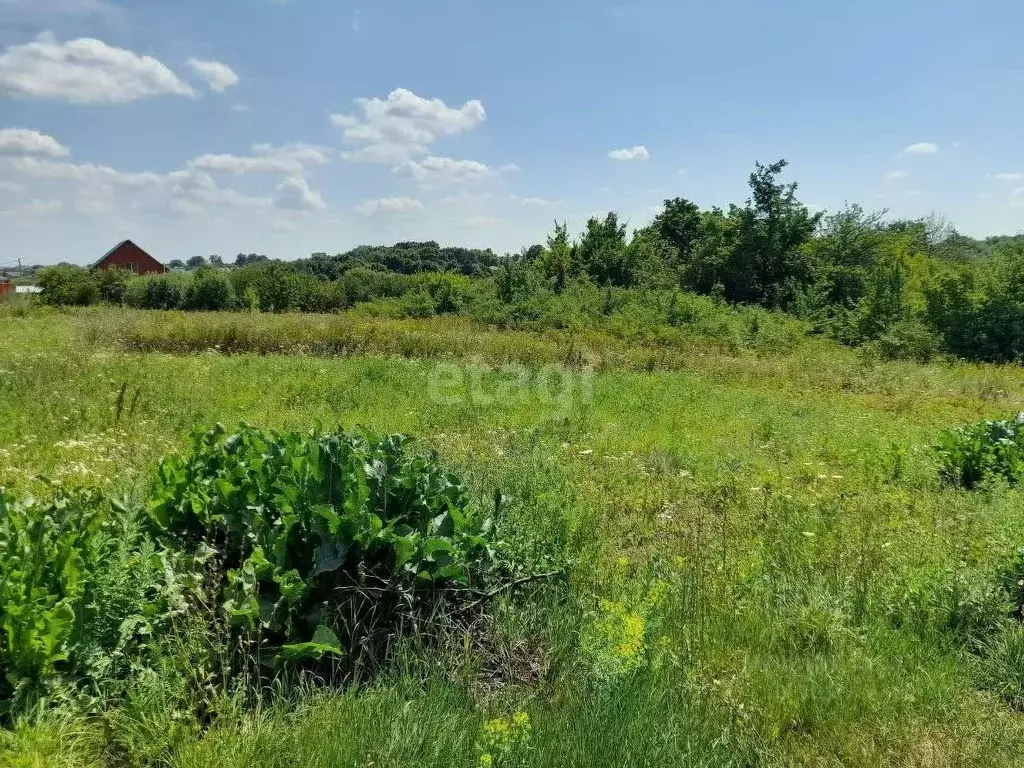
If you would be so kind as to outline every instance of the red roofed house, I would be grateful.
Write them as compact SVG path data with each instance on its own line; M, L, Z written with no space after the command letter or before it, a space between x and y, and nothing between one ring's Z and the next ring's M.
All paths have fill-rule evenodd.
M116 246L99 260L91 265L90 269L104 269L121 268L142 275L163 273L169 271L162 264L130 240L125 240Z
M13 296L16 291L16 287L13 282L2 276L0 276L0 299L9 294Z

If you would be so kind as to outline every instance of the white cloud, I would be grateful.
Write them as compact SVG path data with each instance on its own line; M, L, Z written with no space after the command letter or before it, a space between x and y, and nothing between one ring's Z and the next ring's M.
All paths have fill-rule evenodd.
M909 172L905 170L897 170L888 173L883 177L885 181L892 181L906 179L910 176Z
M555 204L555 201L540 197L520 197L516 195L511 195L511 200L525 206L543 207Z
M216 171L240 175L252 173L277 173L289 176L302 176L306 167L314 165L324 165L331 162L331 149L298 143L277 147L266 144L254 145L250 156L239 156L227 154L206 154L189 161L188 167L208 171Z
M1012 172L1002 172L989 175L985 177L1000 181L1015 181L1024 180L1024 173Z
M59 43L51 33L46 33L29 44L9 47L0 57L0 95L6 96L61 100L78 104L101 103L123 103L161 95L196 96L195 91L180 79L165 65L153 57L139 55L129 50L112 47L99 40L85 38Z
M32 130L22 129L2 129L0 133L0 154L38 155L56 158L67 157L71 154L69 150L52 137Z
M439 137L453 136L472 130L486 120L486 112L480 100L469 100L460 108L449 107L440 99L425 99L406 89L400 88L391 92L386 99L374 98L362 98L355 100L361 111L359 115L335 114L330 117L331 123L343 129L345 141L360 148L342 155L346 160L355 161L388 163L399 162L427 152Z
M650 159L650 153L644 145L639 145L629 148L616 149L608 153L608 157L613 160L621 162L640 161L645 161Z
M26 191L24 185L9 181L0 179L0 193L20 194Z
M276 207L284 210L305 211L322 210L327 207L320 192L312 189L303 177L288 177L277 188L273 203Z
M62 162L31 157L13 157L0 160L10 172L34 183L33 188L40 184L51 185L74 200L74 207L81 212L99 214L116 209L133 210L161 215L174 214L199 215L218 208L266 208L272 203L268 198L248 196L233 189L219 187L209 174L195 169L185 169L162 173L148 171L136 172L123 172L105 165Z
M478 161L462 160L446 157L429 156L420 161L408 161L394 168L393 174L410 178L420 186L427 187L456 184L473 184L499 180L503 174L512 173L518 170L517 166L509 164L496 169Z
M229 67L221 62L213 61L208 61L191 58L186 63L198 76L205 80L209 88L216 93L223 93L226 89L237 85L239 81L238 75Z
M22 207L22 212L32 215L43 215L59 213L63 210L63 204L58 200L43 201L41 200L34 200Z
M902 150L902 154L907 155L921 155L934 154L939 152L940 147L936 144L928 142L920 142L907 146Z
M1011 194L1015 196L1019 196L1024 195L1024 186L1020 186L1012 190Z
M923 195L925 191L918 189L911 189L904 192L905 196L910 197L918 197Z
M364 201L355 209L359 214L369 217L385 214L401 214L421 211L424 207L423 203L417 199L405 197L390 197Z
M458 223L459 227L465 229L485 229L497 226L501 221L495 217L483 215L471 216L461 219Z

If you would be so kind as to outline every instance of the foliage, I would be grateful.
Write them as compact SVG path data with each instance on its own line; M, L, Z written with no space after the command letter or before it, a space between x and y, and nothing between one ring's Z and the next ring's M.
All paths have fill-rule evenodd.
M0 706L7 710L42 692L43 686L51 681L59 666L68 661L77 616L85 593L87 540L97 535L102 521L96 497L88 493L77 496L62 496L49 503L30 500L20 503L0 488L0 661Z
M512 768L525 764L526 753L529 748L532 727L528 713L519 710L510 716L495 718L485 723L478 748L480 752L479 764L480 768Z
M127 283L125 295L125 303L132 308L158 310L177 309L184 306L190 279L174 273L166 273L158 275L144 276L133 279Z
M47 267L39 273L38 281L42 291L42 299L45 303L58 306L95 304L100 298L100 293L94 273L81 267L69 266Z
M408 275L424 272L454 272L468 276L484 274L499 263L498 257L490 250L480 250L451 247L441 247L436 241L399 243L391 247L375 246L361 246L347 253L330 256L324 253L313 254L310 258L295 263L296 269L322 279L335 280L352 269L360 267L389 271Z
M1015 417L999 420L986 420L945 432L942 436L937 448L943 478L948 482L970 490L975 488L988 479L999 478L1011 484L1018 484L1024 477L1024 412Z
M245 426L231 435L221 426L193 434L188 455L168 458L161 464L149 508L150 521L161 540L197 552L211 547L225 573L219 589L223 612L233 625L261 632L287 658L341 652L338 636L355 635L355 628L345 624L343 590L397 596L411 605L433 590L475 582L491 560L490 523L472 507L464 484L441 469L435 458L410 453L404 436L377 438L358 432L269 433Z
M231 282L227 276L218 270L212 269L200 268L195 271L186 291L184 299L185 308L192 310L205 311L212 311L230 309L235 306L235 293Z

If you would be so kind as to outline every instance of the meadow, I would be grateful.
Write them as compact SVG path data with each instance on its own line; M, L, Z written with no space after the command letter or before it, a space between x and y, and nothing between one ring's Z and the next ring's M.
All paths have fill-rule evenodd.
M1024 541L1024 505L1015 486L991 477L971 491L943 482L935 447L947 429L1024 410L1024 369L979 363L891 361L817 337L781 333L726 335L692 331L650 335L621 328L502 330L461 317L391 318L362 310L336 314L194 313L10 305L0 309L0 486L16 499L45 498L59 488L94 488L117 501L112 539L137 542L92 573L112 606L131 591L131 574L148 569L156 550L138 524L160 460L187 450L195 426L248 424L279 431L365 427L377 434L402 433L461 478L478 505L494 513L495 535L520 574L559 573L494 594L477 620L429 638L403 637L373 673L329 681L318 675L266 674L228 664L233 635L210 636L205 607L188 598L154 637L138 633L83 684L54 666L54 683L3 718L0 766L268 766L1012 766L1024 759L1024 640L1013 580Z

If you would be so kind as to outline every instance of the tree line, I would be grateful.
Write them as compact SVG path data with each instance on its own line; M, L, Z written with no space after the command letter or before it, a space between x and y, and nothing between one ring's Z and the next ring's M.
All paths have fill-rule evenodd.
M493 324L525 326L566 323L574 312L606 314L657 305L664 324L679 324L682 294L700 294L718 303L759 307L797 319L812 333L828 335L847 345L879 343L892 355L925 359L940 353L987 361L1024 361L1024 236L976 240L963 236L942 219L892 220L854 204L832 214L811 211L797 196L798 184L780 181L786 161L757 166L749 178L750 196L741 204L705 209L685 198L670 198L650 223L632 232L615 212L589 219L580 235L572 236L567 223L557 223L545 242L502 257L489 250L442 247L435 242L362 247L337 255L319 253L292 263L241 253L230 268L220 259L194 259L181 265L190 271L146 278L67 267L52 268L40 274L44 301L57 304L120 303L142 308L202 310L221 309L333 312L371 301L390 302L388 312L410 315L462 313Z

